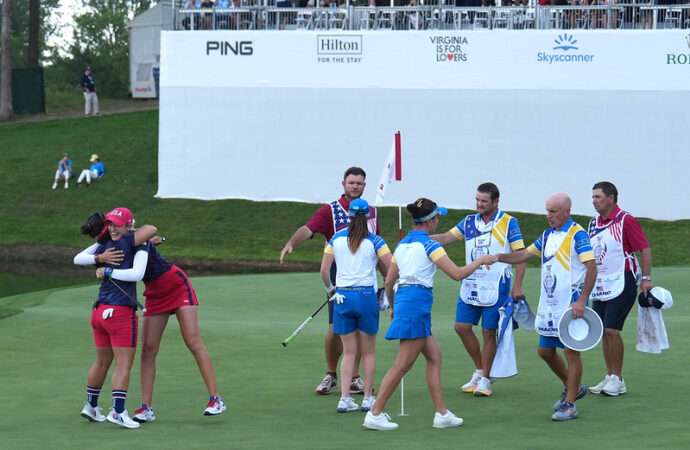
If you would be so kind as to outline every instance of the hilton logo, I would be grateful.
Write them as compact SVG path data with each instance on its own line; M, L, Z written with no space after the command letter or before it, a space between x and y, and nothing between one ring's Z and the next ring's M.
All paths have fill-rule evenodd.
M362 35L317 35L317 55L362 55L363 48L362 43Z
M317 62L329 64L344 64L361 63L363 56L363 35L317 35Z

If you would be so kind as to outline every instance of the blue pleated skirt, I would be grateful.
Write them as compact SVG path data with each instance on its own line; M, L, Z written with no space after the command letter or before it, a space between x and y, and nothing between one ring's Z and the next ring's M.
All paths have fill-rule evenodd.
M399 287L394 300L394 318L385 336L386 340L414 339L425 338L432 335L431 328L431 312L433 300L432 289L417 285L403 285Z

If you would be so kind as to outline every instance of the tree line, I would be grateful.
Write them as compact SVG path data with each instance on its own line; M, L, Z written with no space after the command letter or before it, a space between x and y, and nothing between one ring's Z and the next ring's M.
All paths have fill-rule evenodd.
M157 0L80 0L80 7L73 18L74 26L72 37L57 44L51 38L60 36L59 0L0 0L2 4L0 27L0 121L13 119L11 75L13 68L44 67L46 83L52 88L78 90L80 76L86 66L90 65L98 76L98 88L101 95L108 97L126 97L129 89L128 54L128 23L133 17L150 8Z

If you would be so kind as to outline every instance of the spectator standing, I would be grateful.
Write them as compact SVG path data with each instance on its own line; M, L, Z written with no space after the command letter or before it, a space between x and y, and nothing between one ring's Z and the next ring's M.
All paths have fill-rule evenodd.
M90 66L87 66L81 78L81 86L83 90L85 102L85 115L99 115L99 109L98 98L96 92L96 81Z

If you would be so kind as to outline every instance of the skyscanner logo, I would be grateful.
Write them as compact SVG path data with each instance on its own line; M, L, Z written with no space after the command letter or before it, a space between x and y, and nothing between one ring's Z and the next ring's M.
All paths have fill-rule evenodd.
M573 52L580 49L577 45L578 41L574 35L565 33L557 36L554 40L555 46L551 49L557 52L548 51L538 52L537 55L537 62L552 64L567 63L589 63L593 61L595 55Z
M228 56L232 55L239 56L248 56L253 55L253 41L206 41L206 56L215 55Z

